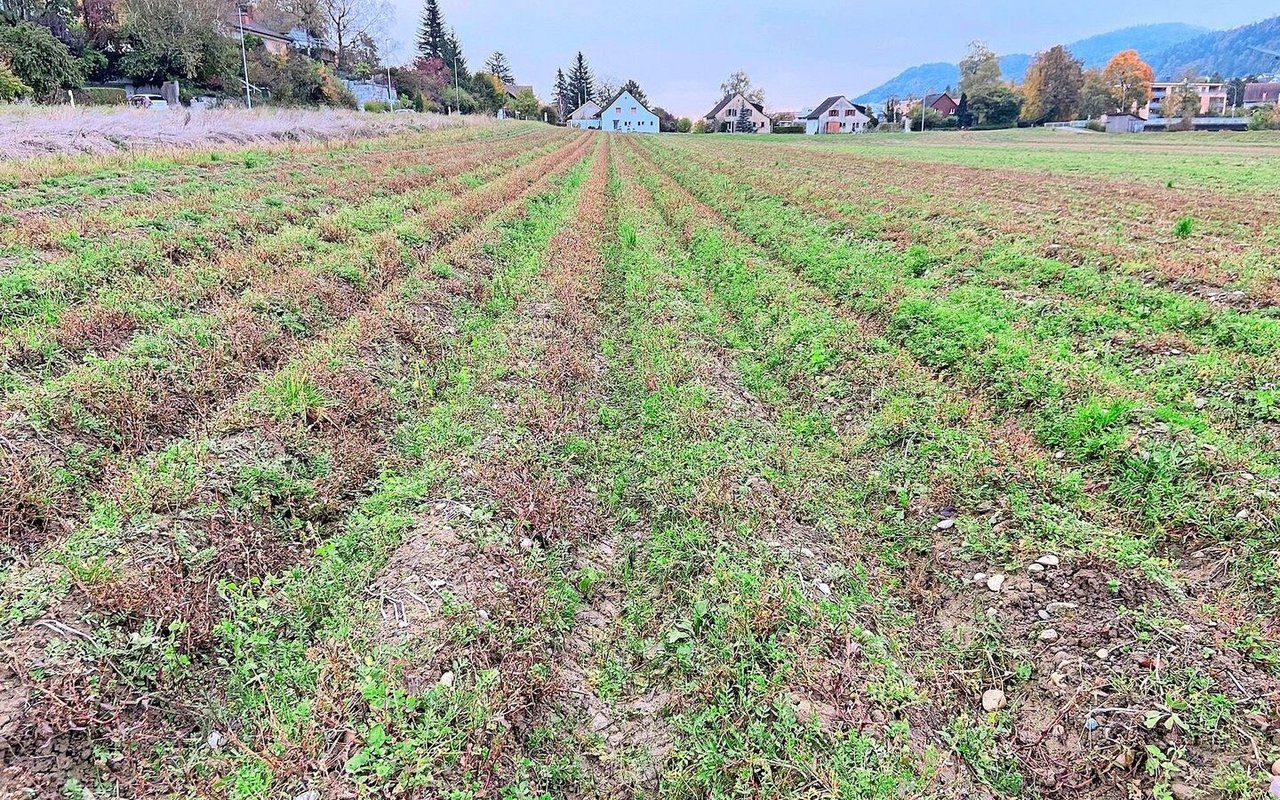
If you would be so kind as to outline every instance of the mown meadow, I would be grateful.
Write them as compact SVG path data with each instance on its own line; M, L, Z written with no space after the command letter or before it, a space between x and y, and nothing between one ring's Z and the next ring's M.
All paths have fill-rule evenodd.
M1066 133L837 137L623 136L513 124L302 146L7 164L0 171L0 794L40 797L928 797L1263 798L1280 759L1280 226L1267 139L1249 137L1108 137Z

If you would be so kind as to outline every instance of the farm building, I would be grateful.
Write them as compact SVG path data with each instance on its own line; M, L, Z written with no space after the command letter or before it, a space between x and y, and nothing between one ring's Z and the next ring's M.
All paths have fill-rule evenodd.
M643 103L638 100L629 92L624 90L620 92L612 99L595 115L597 123L594 127L607 131L613 131L633 133L660 133L658 116Z
M733 133L746 132L767 134L772 132L773 120L766 114L762 105L753 102L740 93L734 93L725 96L704 118L709 131Z
M832 96L825 100L805 117L805 133L810 135L825 134L856 133L865 132L870 119L864 108L853 103L843 96Z
M600 129L599 111L601 106L590 100L572 112L566 122L569 127L581 129Z
M1116 133L1140 133L1145 129L1146 121L1136 114L1121 114L1117 113L1105 115L1104 125L1107 132Z

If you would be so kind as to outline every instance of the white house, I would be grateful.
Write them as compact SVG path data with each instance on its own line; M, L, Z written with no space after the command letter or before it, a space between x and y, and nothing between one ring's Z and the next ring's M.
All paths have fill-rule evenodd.
M600 129L599 111L601 107L593 101L589 100L570 114L566 122L569 127L581 129Z
M834 96L828 98L805 117L806 135L824 134L855 133L865 132L870 119L863 109L842 96Z
M734 133L740 132L740 120L746 119L750 127L750 132L767 134L772 132L773 121L765 112L763 106L752 102L740 93L733 93L725 96L704 118L706 124L711 131Z
M624 90L619 93L609 102L605 104L597 114L597 127L602 130L635 133L660 133L658 117L645 104L640 102L629 92Z

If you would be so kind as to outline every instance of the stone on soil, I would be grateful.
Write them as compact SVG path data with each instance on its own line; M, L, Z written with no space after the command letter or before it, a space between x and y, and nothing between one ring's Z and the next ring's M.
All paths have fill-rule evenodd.
M1001 574L989 576L986 582L988 589L993 592L999 592L1004 584L1005 576Z
M985 711L990 712L998 711L1006 706L1007 702L1005 693L998 689L992 689L985 691L982 697L982 704Z

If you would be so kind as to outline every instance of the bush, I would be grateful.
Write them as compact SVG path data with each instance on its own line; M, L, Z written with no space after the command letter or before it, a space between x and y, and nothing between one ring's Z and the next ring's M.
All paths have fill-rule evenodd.
M1099 120L1094 119L1087 122L1085 127L1089 130L1097 132L1105 132L1106 130L1105 125Z
M797 123L788 123L786 124L778 124L773 127L773 133L780 134L803 134L805 131L805 125Z
M0 102L7 102L30 94L33 90L24 83L2 63L0 63Z
M77 103L83 105L105 106L124 105L127 100L127 93L123 88L103 87L87 87L74 92L74 96Z
M384 101L370 100L364 104L363 110L370 113L385 113L391 111L391 106Z

